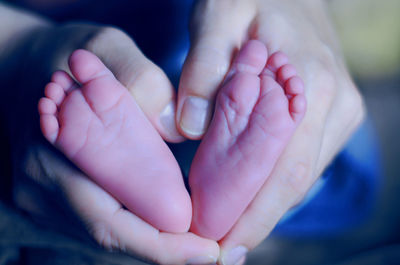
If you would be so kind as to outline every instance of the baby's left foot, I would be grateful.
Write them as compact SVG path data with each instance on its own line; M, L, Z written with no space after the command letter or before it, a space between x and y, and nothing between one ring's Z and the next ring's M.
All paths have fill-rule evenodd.
M46 86L46 96L41 99L38 106L42 131L47 140L61 151L95 182L117 199L132 212L158 229L169 232L178 233L186 232L189 226L192 212L189 195L185 187L179 167L172 153L126 89L94 54L84 50L77 50L69 58L70 69L76 79L81 84L76 83L66 72L57 72L53 75L52 82ZM81 202L85 203L94 203L94 207L101 207L101 202Z
M258 191L266 180L304 115L306 106L303 84L292 65L288 64L288 58L281 52L275 53L268 58L266 47L262 42L252 40L248 42L241 50L235 60L225 83L220 90L216 104L214 117L193 161L189 178L192 195L193 215L191 230L201 236L218 240L222 238L231 228L255 196Z

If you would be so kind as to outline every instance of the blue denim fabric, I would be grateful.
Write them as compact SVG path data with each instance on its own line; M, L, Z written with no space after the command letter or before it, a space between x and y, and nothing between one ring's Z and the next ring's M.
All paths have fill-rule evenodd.
M325 171L320 179L314 186L302 204L288 212L275 229L273 234L277 235L292 236L310 236L315 237L328 236L343 232L357 226L366 221L371 213L376 201L381 186L382 180L380 153L375 134L371 123L367 120L353 136L343 150Z

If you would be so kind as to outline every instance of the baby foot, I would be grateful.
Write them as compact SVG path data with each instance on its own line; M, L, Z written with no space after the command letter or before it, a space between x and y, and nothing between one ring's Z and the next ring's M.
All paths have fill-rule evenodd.
M264 44L258 41L251 40L240 51L232 66L225 82L222 86L218 95L213 119L192 163L189 179L192 194L193 216L191 230L201 236L217 240L221 239L232 227L255 196L258 191L266 180L297 127L305 114L306 104L302 80L297 76L294 66L288 64L288 58L281 52L275 53L268 58L267 50Z
M111 73L96 56L85 50L77 50L71 56L69 62L71 72L80 85L73 80L66 72L57 72L53 74L52 81L45 87L45 96L39 102L40 123L42 132L46 139L60 150L94 181L115 197L131 211L160 230L171 232L186 232L190 224L192 212L190 198L185 188L179 167L171 152L160 136L152 126L125 87L120 84ZM102 202L81 202L97 204Z

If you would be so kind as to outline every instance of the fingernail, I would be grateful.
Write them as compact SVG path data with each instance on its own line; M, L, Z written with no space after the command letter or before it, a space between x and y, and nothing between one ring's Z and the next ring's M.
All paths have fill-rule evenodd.
M168 133L171 137L176 138L182 138L182 137L179 133L176 127L175 116L175 104L172 100L164 109L161 113L160 116L160 122L163 127Z
M186 264L189 265L196 265L215 264L217 260L218 259L212 256L199 256L197 257L191 258L186 261Z
M222 261L223 265L233 265L240 264L241 261L248 251L246 247L242 246L238 246L229 251L223 258Z
M196 137L203 135L207 127L210 114L209 105L209 101L203 98L190 96L191 97L187 97L184 103L181 114L180 125L182 129L186 133L191 136Z

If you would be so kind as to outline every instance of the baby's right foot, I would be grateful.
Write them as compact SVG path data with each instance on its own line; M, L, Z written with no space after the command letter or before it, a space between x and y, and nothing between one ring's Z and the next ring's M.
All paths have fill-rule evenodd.
M222 238L232 227L255 196L270 174L278 159L304 115L306 105L302 81L296 74L294 66L288 64L288 58L281 51L268 57L266 46L261 42L253 40L248 42L239 52L225 83L220 89L215 108L214 117L192 163L189 180L192 193L193 209L193 221L191 230L201 236L218 240Z
M187 231L190 224L192 212L190 198L185 188L179 167L174 157L160 136L152 126L125 87L120 84L111 73L96 56L85 50L77 50L70 57L69 65L74 77L81 85L77 84L66 72L56 72L52 78L52 82L47 85L45 91L46 96L40 100L39 105L40 120L42 132L47 140L62 151L65 155L97 183L134 213L160 230L179 233Z

